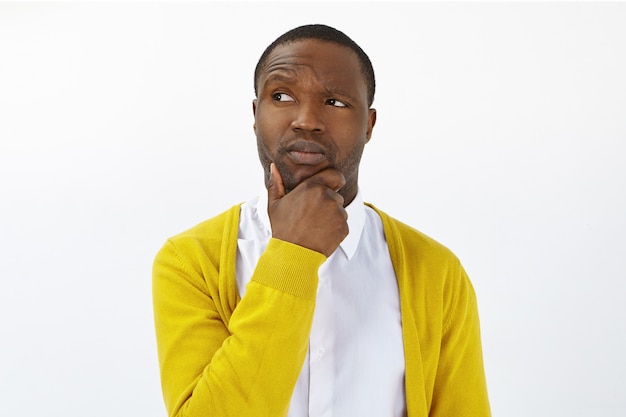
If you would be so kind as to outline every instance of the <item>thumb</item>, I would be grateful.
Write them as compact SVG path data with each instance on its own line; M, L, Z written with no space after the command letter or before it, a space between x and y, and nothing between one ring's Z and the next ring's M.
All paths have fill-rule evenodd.
M268 202L270 203L273 201L281 199L285 194L285 190L282 178L275 164L271 162L270 167L270 176L268 184Z

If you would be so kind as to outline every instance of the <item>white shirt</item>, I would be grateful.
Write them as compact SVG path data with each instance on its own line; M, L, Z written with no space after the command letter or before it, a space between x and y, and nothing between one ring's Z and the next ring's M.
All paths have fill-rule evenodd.
M315 311L309 341L309 349L292 397L288 417L338 417L369 416L406 417L406 406L404 382L405 368L398 287L380 219L376 212L364 204L359 191L352 203L347 207L349 234L320 268ZM236 271L237 285L242 298L245 294L245 287L250 280L258 260L265 249L271 236L271 227L267 210L267 194L264 189L259 197L241 205Z

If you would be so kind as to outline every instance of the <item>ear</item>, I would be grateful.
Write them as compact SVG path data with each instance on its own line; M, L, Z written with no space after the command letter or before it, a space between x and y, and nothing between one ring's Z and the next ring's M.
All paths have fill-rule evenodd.
M253 128L256 133L256 116L257 98L253 99L252 104L253 116L255 116L255 123L253 124Z
M371 138L372 133L374 126L376 122L376 116L377 114L376 109L372 108L368 110L369 114L368 115L367 125L366 138L366 143L368 143Z

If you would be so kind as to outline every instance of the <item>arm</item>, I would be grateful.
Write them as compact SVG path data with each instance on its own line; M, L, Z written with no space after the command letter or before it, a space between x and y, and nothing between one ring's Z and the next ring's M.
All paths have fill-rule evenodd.
M305 356L313 313L317 283L317 270L326 258L322 254L273 238L259 261L245 295L235 309L228 323L224 322L217 291L208 288L205 279L217 281L217 266L205 264L196 267L189 257L194 247L184 248L185 242L168 242L156 257L153 274L153 293L157 339L164 397L169 416L239 416L283 416L287 414L290 398Z
M443 331L441 343L441 348L433 395L433 401L430 413L430 417L487 417L491 415L487 392L483 363L477 302L473 287L461 265L457 262L456 266L451 268L449 280L445 289Z
M345 181L339 171L329 168L310 177L286 194L280 173L272 163L272 175L268 187L268 207L273 237L258 262L245 294L229 319L222 305L228 305L221 290L220 273L226 274L225 280L235 280L202 249L195 238L178 238L175 242L169 241L157 256L154 268L153 286L156 329L164 397L170 417L226 416L283 416L287 414L292 393L305 358L314 310L318 268L336 248L347 233L346 213L342 205L343 199L335 192ZM222 245L221 236L204 245Z

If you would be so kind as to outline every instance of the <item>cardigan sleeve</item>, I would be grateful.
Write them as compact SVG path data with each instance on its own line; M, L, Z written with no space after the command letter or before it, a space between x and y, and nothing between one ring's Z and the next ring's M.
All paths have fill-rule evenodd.
M433 400L430 412L430 417L487 417L491 416L483 364L480 330L476 296L470 281L457 259L450 267L444 289L443 318L443 325L439 360L433 393Z
M153 297L157 342L163 393L169 417L230 416L244 417L283 416L287 414L291 395L305 357L314 310L318 268L327 259L321 254L284 241L271 239L264 254L260 258L245 295L237 305L228 321L220 311L219 292L213 291L206 283L218 281L219 267L199 258L184 242L169 240L157 254L153 269Z

